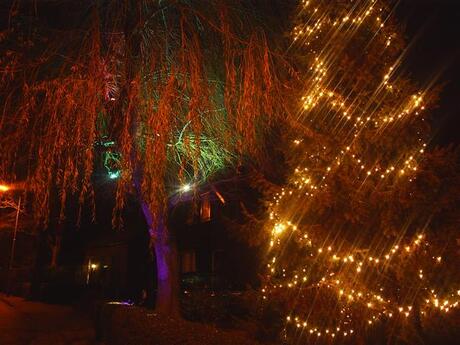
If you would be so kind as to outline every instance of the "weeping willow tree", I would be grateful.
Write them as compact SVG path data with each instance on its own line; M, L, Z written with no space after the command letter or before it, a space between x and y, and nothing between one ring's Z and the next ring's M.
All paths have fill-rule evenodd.
M248 6L236 1L142 0L94 1L84 8L68 2L61 3L60 12L56 9L51 20L40 14L40 5L34 9L17 5L11 9L9 28L0 35L2 49L0 89L3 107L0 117L1 147L0 178L9 181L24 179L31 206L38 222L47 225L51 205L58 194L62 217L65 213L66 199L76 196L81 204L96 206L92 181L95 163L99 159L96 148L100 144L106 148L104 163L117 184L113 220L115 226L121 225L121 213L130 194L137 197L149 228L157 263L157 310L175 315L178 311L178 274L177 253L173 235L167 225L168 208L173 200L182 199L178 186L205 183L220 170L233 165L245 158L258 156L258 145L272 122L282 111L280 100L281 83L273 69L278 60L271 50L260 22Z

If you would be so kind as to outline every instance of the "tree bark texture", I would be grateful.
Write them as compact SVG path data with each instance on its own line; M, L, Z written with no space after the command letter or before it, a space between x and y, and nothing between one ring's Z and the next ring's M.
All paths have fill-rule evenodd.
M159 313L166 314L173 316L180 316L179 299L179 291L180 285L177 247L173 237L170 232L165 221L166 215L154 222L152 214L148 206L145 202L141 202L142 210L148 226L153 248L155 255L157 275L157 291L155 308Z

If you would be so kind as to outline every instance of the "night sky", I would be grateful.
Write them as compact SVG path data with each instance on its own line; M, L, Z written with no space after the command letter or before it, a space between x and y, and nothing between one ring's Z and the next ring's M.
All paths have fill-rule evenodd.
M396 10L400 22L406 25L406 37L412 45L405 60L405 70L417 81L424 85L438 76L438 83L446 83L442 92L435 114L434 133L433 144L444 145L451 143L460 144L460 137L459 133L460 125L460 0L401 0Z

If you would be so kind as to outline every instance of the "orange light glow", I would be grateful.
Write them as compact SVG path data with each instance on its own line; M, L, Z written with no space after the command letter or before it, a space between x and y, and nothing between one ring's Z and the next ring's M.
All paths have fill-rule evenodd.
M0 192L6 192L10 190L12 188L9 186L4 184L0 184Z

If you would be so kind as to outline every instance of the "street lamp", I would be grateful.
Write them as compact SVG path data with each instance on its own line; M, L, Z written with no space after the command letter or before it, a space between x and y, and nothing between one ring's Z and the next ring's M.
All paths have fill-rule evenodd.
M10 190L12 188L9 186L4 184L0 184L0 192L6 192Z
M11 271L14 259L15 249L18 227L19 215L21 204L21 196L19 196L18 203L16 204L9 204L6 206L12 208L16 209L15 224L13 233L13 237L11 246L10 257L7 274L7 294L11 293L10 292L10 279ZM0 184L0 192L5 192L9 191L13 188L9 186L4 184Z

